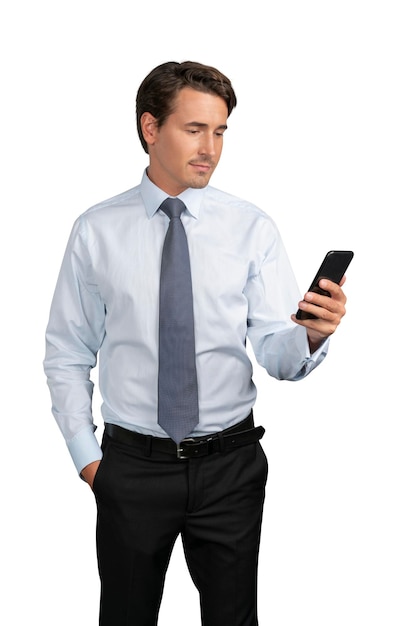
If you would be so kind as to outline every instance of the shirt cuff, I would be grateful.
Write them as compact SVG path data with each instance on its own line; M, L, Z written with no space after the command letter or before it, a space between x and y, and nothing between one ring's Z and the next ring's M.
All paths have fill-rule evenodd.
M67 445L73 461L79 474L86 466L92 462L97 461L102 459L102 451L94 433L95 429L93 426L87 428L80 431L74 438L67 442Z
M323 361L327 354L329 348L330 338L328 337L324 340L320 346L311 355L308 345L308 341L306 336L308 355L305 363L300 373L294 380L300 380L308 375Z

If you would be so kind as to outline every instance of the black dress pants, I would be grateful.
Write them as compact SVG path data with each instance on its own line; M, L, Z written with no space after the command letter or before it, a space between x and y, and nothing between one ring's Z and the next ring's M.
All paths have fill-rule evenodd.
M104 433L103 445L104 455L96 476L94 486L98 512L97 529L97 550L101 587L100 626L156 626L167 568L175 540L181 535L186 561L193 581L199 591L203 626L257 626L257 574L260 533L267 472L267 461L259 441L227 452L186 460L162 452L149 455L145 448L118 442Z

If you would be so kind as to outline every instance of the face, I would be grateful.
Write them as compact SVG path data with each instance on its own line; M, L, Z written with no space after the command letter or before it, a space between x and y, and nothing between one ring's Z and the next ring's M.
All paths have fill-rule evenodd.
M156 119L149 113L144 113L141 118L143 133L149 147L149 161L148 174L153 183L171 196L175 196L188 188L202 188L207 185L220 159L223 142L223 135L227 127L228 108L223 99L217 95L199 92L191 88L183 88L176 98L174 110L162 126L158 129Z

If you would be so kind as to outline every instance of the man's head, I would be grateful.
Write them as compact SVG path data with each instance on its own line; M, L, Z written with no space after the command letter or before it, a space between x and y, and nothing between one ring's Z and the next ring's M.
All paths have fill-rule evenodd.
M227 126L226 122L237 101L230 80L215 68L189 61L182 63L170 62L158 66L144 79L138 91L136 102L137 128L144 150L149 154L150 162L148 173L153 182L171 195L177 195L187 187L202 188L207 184L221 156L223 134Z
M198 91L219 96L226 102L228 117L237 103L235 94L229 79L215 68L195 62L187 61L182 63L168 62L160 65L151 71L140 85L136 99L136 113L138 134L144 150L148 154L148 147L143 135L141 124L141 116L146 112L151 113L156 119L158 128L160 128L173 110L176 97L181 89L189 87Z

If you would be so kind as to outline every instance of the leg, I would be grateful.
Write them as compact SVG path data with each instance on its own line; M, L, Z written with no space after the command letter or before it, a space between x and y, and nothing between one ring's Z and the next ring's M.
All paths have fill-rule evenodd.
M101 583L100 626L156 626L166 572L172 549L183 523L186 503L186 486L185 467L178 464L152 460L133 448L104 437L104 456L96 477L94 486L98 507L97 540L98 561Z
M200 464L190 468L190 496L189 513L183 535L183 540L186 558L192 577L200 593L203 626L257 626L257 579L258 557L262 514L267 473L267 462L260 444L256 443L228 453L204 458ZM192 493L198 493L195 500Z

